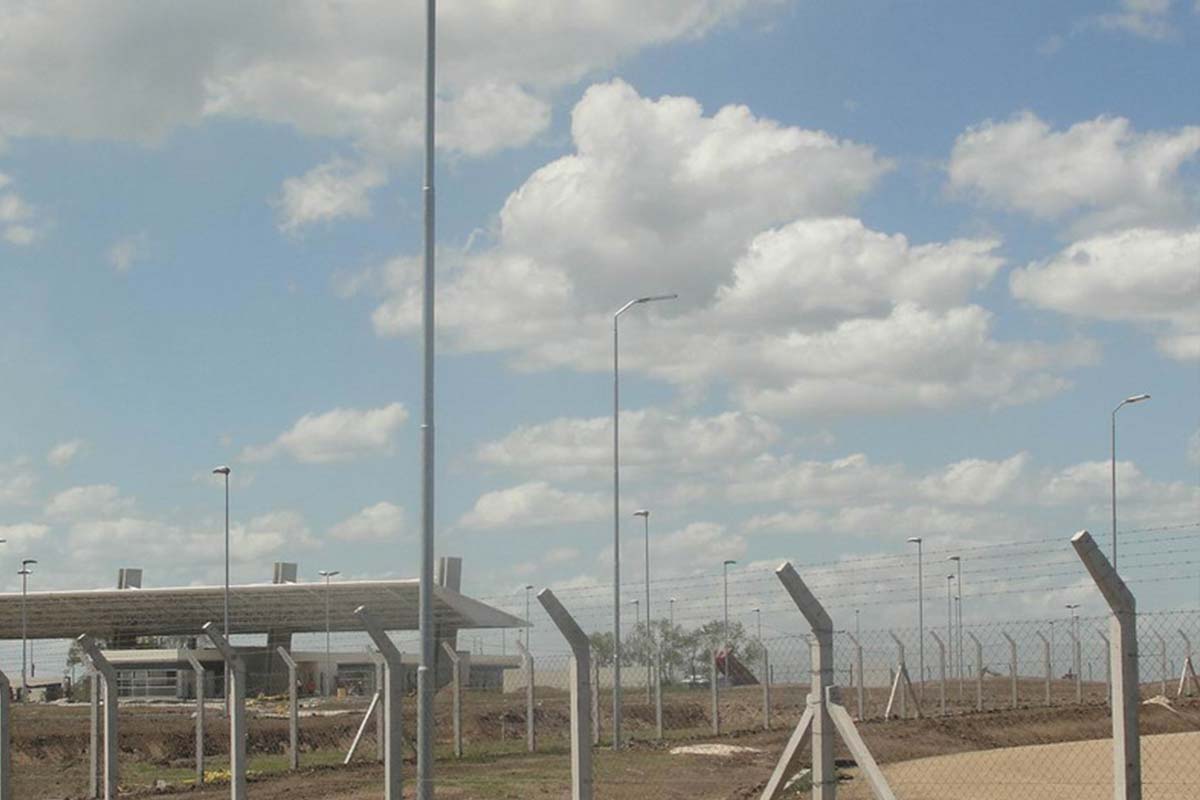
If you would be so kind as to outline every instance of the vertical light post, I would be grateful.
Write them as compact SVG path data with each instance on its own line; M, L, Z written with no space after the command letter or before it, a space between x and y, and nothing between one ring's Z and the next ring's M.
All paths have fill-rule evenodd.
M614 313L613 318L613 501L614 505L613 554L614 563L613 600L614 667L613 678L613 750L621 749L621 647L620 624L620 491L619 468L619 411L620 405L619 382L619 317L633 306L653 302L675 299L676 294L639 297L629 301ZM433 800L421 796L420 800ZM431 6L435 0L429 0Z
M534 588L531 584L524 587L525 593L525 630L524 643L527 651L530 647L530 591Z
M27 676L27 586L28 578L32 573L31 566L38 563L36 559L24 559L21 563L21 568L18 572L22 579L22 597L21 616L22 638L22 671L21 680L22 700L26 700L28 691Z
M956 598L958 665L958 676L960 680L960 695L962 688L962 680L964 676L963 651L963 629L962 606L963 589L962 574L962 556L954 555L946 559L956 564L956 573L957 593Z
M947 594L947 642L949 643L951 659L951 672L953 672L954 654L954 624L953 601L953 584L956 576L952 573L946 576Z
M919 642L919 677L922 695L924 694L925 678L924 651L923 596L923 537L908 537L907 542L916 544L918 552L918 584L917 588L918 610Z
M421 563L418 617L421 658L417 673L417 778L416 795L419 800L434 800L434 728L433 697L436 686L436 647L433 614L434 551L434 498L435 414L434 400L435 336L435 217L436 211L435 176L436 30L436 0L426 0L426 32L424 101L425 109L424 139L423 214L422 382L423 386L421 505Z
M224 479L224 583L223 606L223 621L222 634L228 642L231 634L230 629L230 494L229 477L232 469L226 464L213 469L211 473L221 475ZM223 690L226 716L229 717L229 667L226 662L223 674Z
M1076 675L1077 681L1082 664L1076 663L1080 660L1076 658L1077 651L1074 644L1078 642L1078 617L1077 612L1080 606L1078 603L1066 604L1065 607L1071 614L1070 623L1070 633L1073 646L1071 659L1072 667L1072 672Z
M633 516L643 518L644 524L645 596L645 601L648 642L650 646L650 652L654 651L654 638L651 625L650 580L650 562L649 529L648 524L650 513L649 509L642 509L634 512ZM647 681L647 702L650 703L651 669L651 660L648 656L646 665Z
M1117 506L1116 483L1116 419L1117 413L1122 407L1150 399L1150 394L1139 394L1127 398L1114 408L1111 415L1111 478L1112 538L1112 566L1115 571L1117 567Z
M727 686L729 682L729 667L730 655L728 605L728 566L736 564L736 561L727 559L723 563L723 577L724 593L723 608L724 620L723 624L724 652L724 675Z
M325 580L325 638L326 672L329 676L334 676L331 654L330 634L331 630L330 595L330 584L331 578L340 574L337 570L321 570L317 573ZM327 678L324 695L329 696L332 692L336 683L336 678Z

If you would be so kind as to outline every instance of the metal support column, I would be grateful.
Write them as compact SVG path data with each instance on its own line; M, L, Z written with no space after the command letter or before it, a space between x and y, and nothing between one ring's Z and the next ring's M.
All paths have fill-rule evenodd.
M88 675L90 716L89 721L89 788L88 799L95 800L101 796L102 790L101 779L103 768L103 722L101 706L102 682L98 672L91 668Z
M1113 702L1112 691L1112 656L1110 639L1103 630L1097 628L1097 632L1104 644L1105 658L1105 678L1106 690L1105 694L1106 702L1111 706Z
M462 727L462 705L461 701L462 687L461 658L448 641L442 641L442 648L451 662L452 715L453 741L454 754L456 758L463 758Z
M761 678L763 693L763 728L766 732L770 730L771 716L771 692L770 677L769 654L764 646L762 661L762 678Z
M944 642L940 638L935 631L930 631L930 635L935 641L939 649L939 671L940 680L939 703L939 710L941 717L946 715L947 676L946 669L946 647Z
M1011 696L1010 700L1011 708L1018 708L1018 659L1016 642L1006 633L1002 633L1002 635L1010 645L1010 692Z
M968 635L975 645L976 657L975 671L976 673L976 707L977 711L983 711L983 677L982 646L977 637L972 633L968 632Z
M525 677L526 711L526 736L527 750L531 753L536 752L535 699L535 666L533 658L527 647L518 640L517 647L522 657L522 664Z
M1044 704L1049 707L1052 703L1052 667L1050 643L1046 636L1039 632L1036 632L1037 637L1042 641L1044 652L1044 670L1045 674L1044 683Z
M848 637L854 645L855 649L855 665L857 680L855 685L857 705L857 718L860 722L864 719L865 707L865 679L863 655L863 649L859 640L852 634L847 633Z

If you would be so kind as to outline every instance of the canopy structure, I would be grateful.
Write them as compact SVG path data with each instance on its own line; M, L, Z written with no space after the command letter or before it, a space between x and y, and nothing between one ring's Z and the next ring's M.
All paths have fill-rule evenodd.
M27 637L35 639L75 638L84 632L105 640L141 636L195 636L208 621L222 624L224 590L222 586L197 587L31 592L25 598ZM326 604L328 600L328 626L331 631L361 631L363 627L352 611L365 605L387 630L415 630L418 625L418 583L417 579L390 581L345 581L334 583L291 583L230 586L230 629L232 634L325 632L326 628ZM521 619L445 587L434 586L434 621L451 629L514 628L526 625ZM0 594L0 639L22 638L22 595L18 593Z

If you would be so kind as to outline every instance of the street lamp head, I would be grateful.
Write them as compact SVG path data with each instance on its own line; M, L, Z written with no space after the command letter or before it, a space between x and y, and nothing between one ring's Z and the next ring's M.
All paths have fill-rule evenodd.
M639 298L635 301L640 304L644 303L669 300L677 299L679 294L673 293L660 295L648 296Z
M23 567L34 564L36 564L39 562L35 559L23 559L21 563Z
M917 537L908 537L906 541L909 543L920 543L923 541L922 537Z
M227 477L231 472L231 467L224 465L216 467L212 470L212 474L219 474L223 475Z
M723 562L723 566L735 565L737 562L736 560L728 559Z
M633 512L633 516L638 517L648 518L650 515L650 511L646 509L641 509Z
M961 562L961 557L957 555L953 555L955 556L950 556L945 560L950 561L957 562Z
M532 585L526 585L524 588L527 592L532 590L535 587Z
M340 571L336 570L319 570L318 573L321 577L329 578L340 574Z
M1151 396L1148 394L1140 394L1129 397L1125 401L1125 403L1130 404L1144 401L1150 399Z

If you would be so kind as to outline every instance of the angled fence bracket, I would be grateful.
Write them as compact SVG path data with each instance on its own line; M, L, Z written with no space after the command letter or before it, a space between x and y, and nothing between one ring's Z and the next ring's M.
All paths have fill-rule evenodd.
M403 753L401 708L404 694L404 680L401 654L382 627L373 618L365 606L359 606L353 612L369 635L385 663L384 685L376 695L376 704L382 695L386 732L384 737L385 745L384 772L385 800L402 800L403 795L402 776L402 765Z
M567 641L572 650L570 692L572 800L593 800L593 778L590 712L589 702L591 665L590 643L587 636L567 610L548 587L537 594L537 599Z
M221 654L225 662L231 683L227 690L230 701L230 788L232 800L245 800L247 795L245 703L246 695L246 663L236 652L222 633L218 631L214 623L210 621L202 625L202 630Z
M1135 598L1088 532L1084 530L1076 534L1070 541L1114 614L1110 626L1112 677L1112 721L1114 797L1118 800L1142 800L1141 764L1138 719L1140 702Z
M203 785L205 780L205 751L204 747L205 737L205 670L203 665L198 659L193 651L187 650L184 654L192 668L196 685L195 759L196 781L197 786Z
M277 654L287 667L289 691L288 698L289 733L289 769L293 771L298 770L299 766L298 732L298 694L297 663L285 647L277 646Z
M1191 696L1193 687L1200 695L1200 682L1193 664L1192 645L1190 639L1183 630L1177 630L1185 644L1185 658L1182 669L1176 696L1177 698L1185 695Z
M103 800L115 800L118 792L119 775L118 756L119 751L118 738L118 688L116 671L100 650L94 639L89 634L84 634L76 639L82 651L100 678L92 687L103 684L103 699L104 703L103 718ZM93 728L93 743L97 731Z
M835 800L838 781L834 759L834 732L840 735L869 784L876 800L895 800L894 795L858 732L852 718L841 704L839 695L833 681L833 628L831 619L822 605L810 591L790 563L784 563L776 571L776 575L811 627L813 636L811 689L804 712L761 795L759 800L776 800L781 794L789 777L794 773L801 751L808 740L812 740L812 800Z

